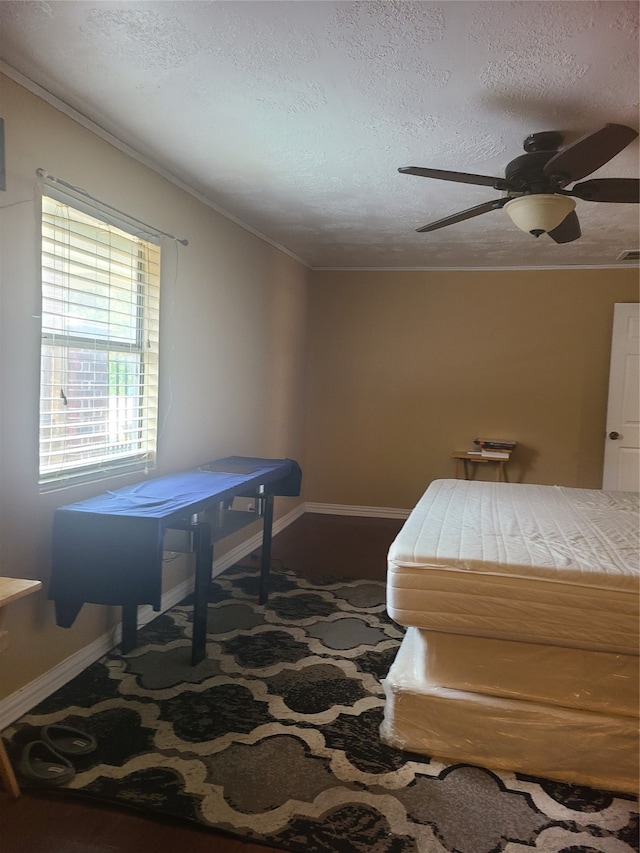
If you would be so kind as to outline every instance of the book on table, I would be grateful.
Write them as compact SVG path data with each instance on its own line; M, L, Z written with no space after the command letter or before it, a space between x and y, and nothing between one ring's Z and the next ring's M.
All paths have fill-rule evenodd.
M474 444L480 447L482 451L490 451L511 453L515 449L517 441L510 439L474 438Z
M495 450L483 447L480 453L480 457L483 458L499 460L507 460L510 458L511 452L510 450Z

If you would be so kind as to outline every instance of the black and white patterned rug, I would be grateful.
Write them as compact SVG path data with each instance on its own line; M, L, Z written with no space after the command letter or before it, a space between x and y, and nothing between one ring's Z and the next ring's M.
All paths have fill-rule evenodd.
M403 753L382 744L378 734L385 702L381 685L402 639L401 629L386 616L382 582L329 579L312 582L284 570L273 571L269 605L257 605L257 572L248 567L234 567L213 581L209 611L207 658L196 667L190 667L191 608L185 603L160 616L139 632L139 647L126 656L112 651L46 700L6 732L13 755L46 724L61 723L91 732L99 742L97 752L73 760L78 773L58 793L143 809L148 813L179 818L300 853L628 853L638 850L638 803L637 798L540 780L517 773L497 773L464 764L449 765L417 754Z

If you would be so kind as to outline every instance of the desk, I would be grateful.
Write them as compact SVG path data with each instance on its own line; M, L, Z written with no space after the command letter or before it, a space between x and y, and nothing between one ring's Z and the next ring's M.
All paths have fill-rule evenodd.
M52 571L48 597L55 602L57 625L70 628L84 603L122 606L122 649L125 654L136 646L137 606L147 604L159 612L161 600L163 540L166 529L174 528L192 531L195 552L194 619L192 641L192 665L204 659L206 642L207 593L210 582L214 543L242 525L227 523L228 517L236 514L231 508L234 497L256 498L260 513L243 513L245 524L263 518L263 536L260 575L260 603L266 602L268 592L274 496L295 496L300 493L301 473L298 463L289 459L276 460L234 456L212 462L182 473L156 478L60 508L54 514Z
M476 464L493 463L495 467L496 481L501 482L507 482L507 465L510 458L502 459L496 459L482 456L478 453L466 451L456 451L452 453L452 458L456 460L456 478L461 479L460 473L463 473L463 479L468 480L473 479L472 472L473 474L472 466Z
M4 577L0 577L0 617L5 606L12 602L41 589L43 583L39 581ZM5 789L15 797L19 797L20 791L19 786L1 738L0 739L0 777L3 782ZM0 651L6 647L7 641L7 631L0 631Z

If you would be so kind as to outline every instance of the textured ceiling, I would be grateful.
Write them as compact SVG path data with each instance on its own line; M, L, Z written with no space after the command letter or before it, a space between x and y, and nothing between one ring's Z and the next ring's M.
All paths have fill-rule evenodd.
M217 207L313 267L528 267L613 264L622 252L639 248L638 205L576 202L584 237L564 246L520 232L501 209L425 235L414 232L421 225L499 196L494 189L399 175L398 166L415 165L501 176L507 163L522 152L523 139L533 131L560 130L566 144L610 121L638 128L638 3L528 0L521 2L396 2L392 0L261 2L118 2L85 0L57 2L4 2L0 3L0 53L6 70L28 78L172 175ZM638 177L638 140L594 174L598 177Z

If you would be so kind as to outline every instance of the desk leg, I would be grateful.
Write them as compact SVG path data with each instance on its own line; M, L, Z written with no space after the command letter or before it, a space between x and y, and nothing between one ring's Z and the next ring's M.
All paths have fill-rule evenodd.
M271 560L271 548L274 499L274 495L266 495L265 502L263 528L263 537L261 555L260 588L259 591L259 603L263 604L267 602L269 589L269 580Z
M121 650L124 655L136 648L137 642L137 605L133 604L127 604L122 606L122 627Z
M211 524L198 522L195 528L196 550L192 645L191 665L195 666L204 659L206 652L206 643L208 600L208 594L211 578L213 550L211 540Z

